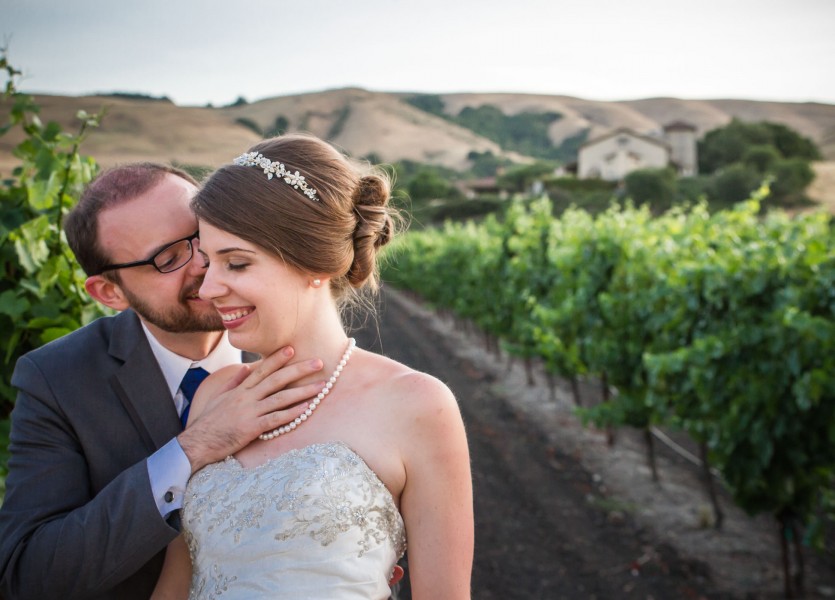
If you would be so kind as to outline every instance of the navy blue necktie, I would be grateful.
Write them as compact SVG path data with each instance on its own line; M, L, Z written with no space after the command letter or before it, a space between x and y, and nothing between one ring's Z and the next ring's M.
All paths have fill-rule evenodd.
M185 401L185 405L180 420L184 429L187 422L192 400L196 391L200 384L209 374L206 370L200 367L196 367L188 370L181 383L180 388L183 394Z

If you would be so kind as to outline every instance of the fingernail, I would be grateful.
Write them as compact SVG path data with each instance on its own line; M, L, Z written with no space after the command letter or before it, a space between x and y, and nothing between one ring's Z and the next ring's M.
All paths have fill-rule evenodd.
M288 346L282 350L282 352L285 356L290 357L293 355L294 351L292 347Z
M321 369L323 365L321 360L319 359L311 359L309 363L310 367L316 369Z

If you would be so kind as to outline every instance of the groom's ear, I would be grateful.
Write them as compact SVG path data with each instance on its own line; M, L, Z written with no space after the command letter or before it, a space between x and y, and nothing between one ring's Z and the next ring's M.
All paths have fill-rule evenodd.
M85 282L85 288L91 297L100 303L115 310L120 311L125 310L131 306L119 284L106 278L101 275L95 275L87 278Z

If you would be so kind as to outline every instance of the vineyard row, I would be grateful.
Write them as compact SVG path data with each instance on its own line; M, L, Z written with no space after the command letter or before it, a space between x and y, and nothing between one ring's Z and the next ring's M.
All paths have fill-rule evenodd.
M791 218L781 213L762 214L756 197L729 210L711 214L702 206L674 210L655 218L644 208L614 206L596 218L581 210L569 210L555 219L547 199L514 204L502 219L490 218L481 223L448 223L442 228L411 232L396 243L383 274L387 282L418 293L431 305L452 311L501 341L503 347L514 356L540 359L549 373L573 381L582 376L598 376L617 391L606 402L580 410L583 418L599 426L672 427L681 429L702 445L711 466L718 471L737 504L751 514L770 512L797 541L796 525L805 529L806 541L821 545L823 517L835 508L835 236L830 215L819 213Z

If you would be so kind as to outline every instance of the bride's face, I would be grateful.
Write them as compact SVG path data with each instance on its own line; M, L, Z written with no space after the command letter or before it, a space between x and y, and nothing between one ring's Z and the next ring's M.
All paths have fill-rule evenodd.
M199 250L208 259L209 265L199 292L202 299L213 304L220 314L232 344L238 348L266 356L283 346L292 343L298 331L303 328L310 311L306 296L310 289L309 278L260 247L202 221L199 225L200 231Z

